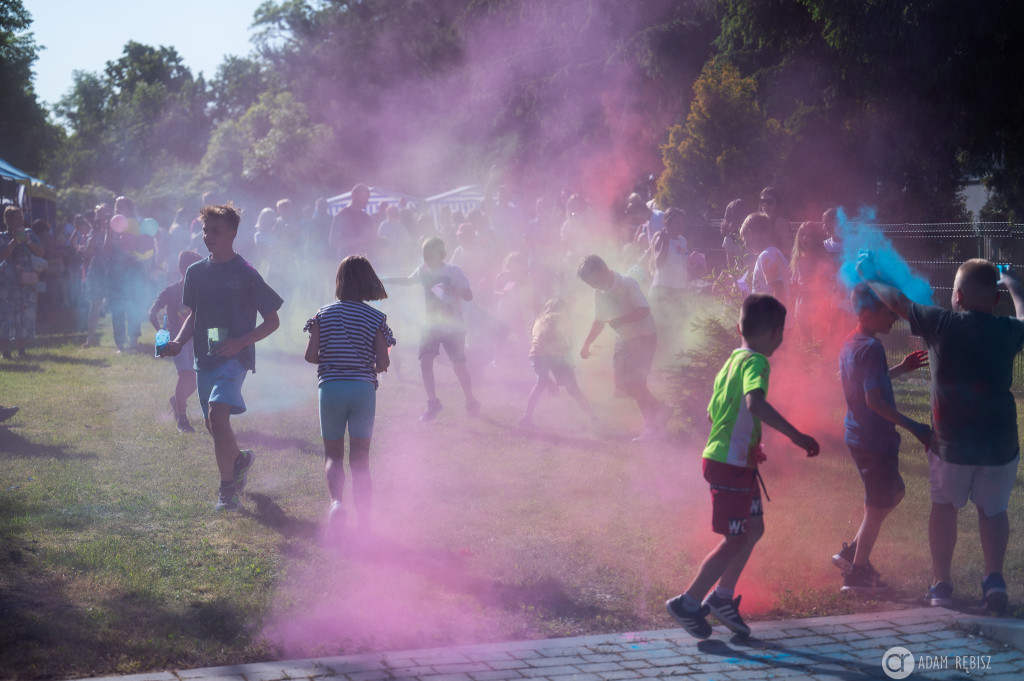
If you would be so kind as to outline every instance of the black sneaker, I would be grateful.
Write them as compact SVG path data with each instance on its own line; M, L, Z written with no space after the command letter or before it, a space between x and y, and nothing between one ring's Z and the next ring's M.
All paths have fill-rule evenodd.
M476 417L480 415L481 405L477 399L474 398L466 402L466 410L467 414L471 417Z
M709 613L709 608L705 605L695 611L686 610L683 604L683 597L681 595L666 601L666 608L671 617L691 635L699 639L708 639L712 633L712 628L706 618Z
M925 599L931 606L940 607L952 607L952 597L953 589L952 585L947 582L938 582L937 584L930 586L926 595Z
M856 542L849 544L844 542L839 553L833 555L831 559L833 564L845 574L849 573L853 567L853 562L856 551Z
M221 485L218 494L218 499L215 505L215 510L220 511L236 511L240 509L240 502L238 494L233 485L229 485L225 483Z
M169 403L171 410L172 414L177 421L179 418L176 402L176 396L172 395L169 399Z
M6 421L15 415L19 411L19 407L15 406L9 407L0 407L0 422Z
M879 574L868 564L863 565L853 565L852 569L844 575L843 584L840 591L850 593L865 594L867 595L881 593L887 590L888 586L881 578Z
M177 429L179 433L194 433L196 432L194 428L190 423L186 416L185 418L180 418L177 422Z
M709 608L711 614L715 616L722 624L740 636L749 636L751 630L742 619L738 611L741 596L731 599L720 597L713 591L704 601L703 605Z
M438 414L442 411L443 407L439 399L435 399L433 400L429 400L425 409L420 417L420 422L428 422L434 420Z
M988 575L982 583L983 597L981 605L987 610L1001 615L1006 609L1008 602L1005 581L1000 573L995 572Z
M234 462L233 475L234 473L233 482L235 490L241 495L247 483L247 476L255 460L255 453L251 450L240 450L239 455Z

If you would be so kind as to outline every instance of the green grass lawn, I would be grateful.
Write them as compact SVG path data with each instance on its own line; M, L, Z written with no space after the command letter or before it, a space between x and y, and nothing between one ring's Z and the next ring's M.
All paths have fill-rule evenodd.
M434 424L418 423L424 400L411 340L400 346L401 376L393 369L381 384L372 454L375 488L374 529L368 536L349 535L342 547L323 547L319 534L327 503L317 414L315 368L300 361L305 338L282 329L258 349L258 369L243 389L250 411L233 421L240 443L258 452L241 513L214 513L217 478L208 434L178 435L167 410L174 377L171 363L140 355L115 355L110 346L79 350L76 337L41 338L28 359L0 362L0 403L20 405L22 411L0 429L0 678L64 678L261 661L266 659L671 627L662 602L682 590L713 543L708 493L699 471L703 439L681 435L663 443L633 444L641 420L632 402L611 396L609 357L595 357L580 370L581 384L609 425L595 432L566 394L542 402L531 433L516 427L533 376L525 362L493 369L477 381L482 418L468 420L449 366L436 366L443 411ZM885 601L840 596L840 577L828 558L857 531L863 491L841 439L842 412L823 405L818 428L824 452L814 461L778 438L769 440L767 530L739 587L750 620L918 606L931 573L925 531L929 504L924 454L906 438L902 464L908 496L886 524L872 559L893 587ZM963 512L955 568L957 607L970 611L980 594L981 562L974 511ZM1020 492L1013 494L1011 547L1006 569L1012 603L1023 603ZM898 383L899 400L918 418L925 418L926 386L918 379ZM190 404L193 423L200 425L195 397Z

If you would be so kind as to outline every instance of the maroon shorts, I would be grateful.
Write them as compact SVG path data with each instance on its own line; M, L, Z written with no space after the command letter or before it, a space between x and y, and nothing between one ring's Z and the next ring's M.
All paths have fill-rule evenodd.
M712 499L712 528L715 533L725 535L742 535L747 533L750 518L764 515L756 469L741 467L723 463L703 457L703 474L710 487Z

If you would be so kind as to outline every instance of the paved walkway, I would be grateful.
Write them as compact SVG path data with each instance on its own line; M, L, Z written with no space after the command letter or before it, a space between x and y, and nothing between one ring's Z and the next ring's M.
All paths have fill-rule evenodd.
M988 679L992 681L1020 681L1024 675L1024 621L975 617L940 608L924 608L899 611L785 621L752 623L753 636L743 641L731 638L726 630L716 626L714 638L697 642L680 629L456 647L262 663L115 677L119 681L273 681L314 679L318 681L503 681L509 679L532 679L538 681L591 681L675 677L701 680L836 679L844 681L873 678L948 679ZM883 659L893 673L888 677L883 670ZM889 651L898 646L906 651Z

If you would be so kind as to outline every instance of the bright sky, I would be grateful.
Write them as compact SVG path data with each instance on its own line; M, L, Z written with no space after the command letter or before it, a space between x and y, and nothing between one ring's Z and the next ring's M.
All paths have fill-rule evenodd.
M107 62L119 58L126 43L131 40L155 47L174 47L195 76L201 71L209 81L226 55L245 56L252 50L250 29L255 10L264 0L21 0L33 19L31 30L38 46L43 47L35 64L35 88L38 98L47 104L54 104L72 87L72 71L102 72Z

